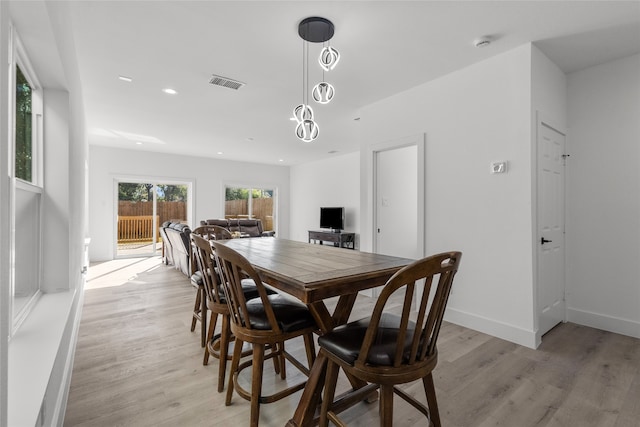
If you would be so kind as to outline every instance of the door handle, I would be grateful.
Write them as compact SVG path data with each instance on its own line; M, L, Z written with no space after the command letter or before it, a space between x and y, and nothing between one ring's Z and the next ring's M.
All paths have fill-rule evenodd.
M548 240L543 237L541 237L541 244L549 243L553 241L552 240Z

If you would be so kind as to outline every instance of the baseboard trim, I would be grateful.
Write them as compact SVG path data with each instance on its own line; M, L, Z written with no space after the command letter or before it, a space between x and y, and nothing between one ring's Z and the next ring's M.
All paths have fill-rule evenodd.
M603 330L640 339L640 322L615 317L573 308L567 308L567 320L570 322Z
M528 330L498 321L459 310L448 307L445 312L444 320L462 326L499 338L524 346L535 349L539 345L539 341L536 336L536 332Z

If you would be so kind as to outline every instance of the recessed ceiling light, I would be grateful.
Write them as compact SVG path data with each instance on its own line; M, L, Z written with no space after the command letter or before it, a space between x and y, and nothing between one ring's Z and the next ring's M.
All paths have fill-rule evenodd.
M133 80L133 78L125 76L120 75L118 78L122 81L127 82L132 82Z
M166 88L162 89L163 92L171 95L174 95L178 93L176 90L169 88Z
M216 153L219 155L222 155L223 153L224 152L220 151Z
M136 141L136 145L142 145L143 143L138 141L137 143Z
M281 162L284 162L284 159L280 159L277 161Z

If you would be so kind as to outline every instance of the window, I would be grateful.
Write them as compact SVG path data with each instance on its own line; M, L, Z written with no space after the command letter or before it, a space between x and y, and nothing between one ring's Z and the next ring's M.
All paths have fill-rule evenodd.
M33 157L32 130L32 90L31 85L18 65L16 65L16 91L15 114L15 177L32 183L33 169L32 161Z
M255 188L236 186L225 186L225 218L249 218L261 220L264 231L275 231L275 206L274 202L275 196L275 189Z
M14 61L11 65L11 80L14 91L10 94L11 98L10 120L13 125L12 144L9 145L12 168L11 173L11 221L12 225L11 246L11 307L13 323L12 333L16 330L28 314L40 295L42 276L42 212L44 185L42 181L42 91L34 72L18 38L14 33L12 38L15 42L12 48Z

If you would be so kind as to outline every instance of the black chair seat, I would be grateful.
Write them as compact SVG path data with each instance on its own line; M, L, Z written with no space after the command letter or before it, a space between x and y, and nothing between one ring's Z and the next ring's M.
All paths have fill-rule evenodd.
M338 327L326 335L319 337L318 344L347 363L353 365L359 354L371 318L365 318ZM377 366L393 366L401 318L393 314L383 313L380 322L376 337L371 349L367 363ZM409 321L405 342L405 350L404 357L408 358L411 345L411 339L416 323Z
M249 279L243 279L242 284L243 292L247 300L255 298L259 296L258 291L253 280ZM191 277L191 282L194 287L200 287L204 286L204 282L201 271L197 270ZM220 298L222 303L226 303L226 300L224 296L224 291L221 285L219 285ZM275 292L270 289L267 289L267 293L274 294Z
M312 315L304 304L286 298L277 294L272 294L267 297L271 305L279 326L285 332L290 332L299 330L314 326L315 322ZM259 297L246 302L247 310L249 314L251 327L258 330L270 330L271 328L266 315L262 301Z

